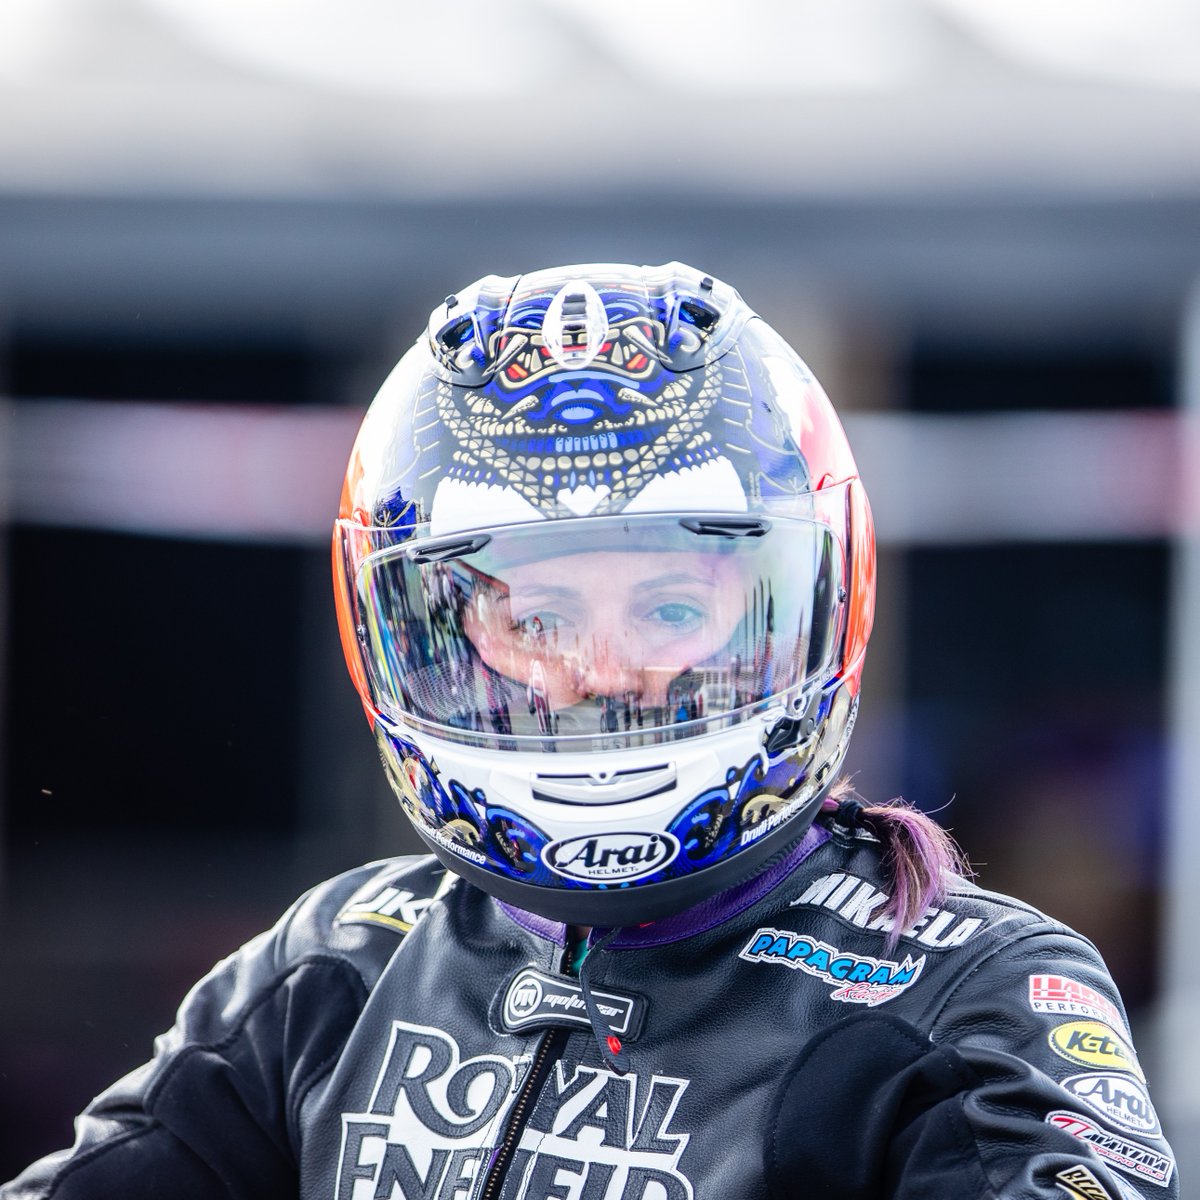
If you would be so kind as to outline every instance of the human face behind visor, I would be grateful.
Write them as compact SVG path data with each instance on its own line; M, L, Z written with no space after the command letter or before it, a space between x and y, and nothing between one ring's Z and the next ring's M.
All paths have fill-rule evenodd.
M418 536L375 550L385 531L347 528L346 561L354 579L359 635L379 710L392 721L463 740L516 749L522 736L535 739L540 750L613 745L612 734L649 742L688 735L757 703L823 678L831 660L838 592L844 575L841 547L827 524L799 517L752 521L732 534L724 517L712 529L701 519L646 515L543 522L441 540Z
M551 708L557 711L597 697L611 697L643 706L667 706L671 683L691 668L704 664L727 645L747 609L745 561L729 554L678 551L633 553L598 550L510 567L496 586L478 589L464 616L464 630L487 667L519 683L542 689Z

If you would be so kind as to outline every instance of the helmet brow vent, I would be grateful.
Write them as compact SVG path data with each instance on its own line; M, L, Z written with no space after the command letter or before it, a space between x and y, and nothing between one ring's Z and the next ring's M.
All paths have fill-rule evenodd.
M487 545L491 540L491 534L478 534L465 537L460 536L428 541L408 548L405 552L409 560L419 564L445 562L477 551Z
M442 346L450 353L456 352L472 338L474 329L471 317L467 315L458 318L445 326L438 332L437 337Z
M720 315L716 308L707 303L696 298L688 298L680 301L679 312L682 319L696 328L700 333L705 334L718 322Z
M762 537L771 529L771 523L768 519L751 516L716 516L690 517L680 518L680 525L691 532L702 535L728 537Z
M583 774L532 774L532 794L534 799L572 804L610 804L645 799L669 790L676 785L676 768L674 763L609 773Z
M608 316L602 297L590 283L581 279L566 284L552 298L544 314L541 332L544 345L556 363L565 368L583 369L590 364L599 352L607 336Z

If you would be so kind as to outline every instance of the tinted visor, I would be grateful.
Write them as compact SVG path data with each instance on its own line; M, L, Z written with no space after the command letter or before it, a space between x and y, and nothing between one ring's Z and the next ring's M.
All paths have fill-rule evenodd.
M517 738L555 739L637 734L642 741L682 736L828 674L837 643L844 564L841 547L828 525L798 518L648 515L548 521L438 539L418 537L377 550L384 532L343 523L343 546L355 600L360 649L377 705L390 715L512 747Z

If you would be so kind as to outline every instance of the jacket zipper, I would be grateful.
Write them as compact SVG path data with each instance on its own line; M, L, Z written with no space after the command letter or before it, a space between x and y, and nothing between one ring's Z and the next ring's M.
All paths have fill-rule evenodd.
M553 1029L545 1035L539 1045L529 1072L510 1113L504 1136L491 1162L483 1189L479 1194L478 1200L494 1200L499 1196L506 1175L535 1102L554 1062L562 1055L569 1033L566 1029Z

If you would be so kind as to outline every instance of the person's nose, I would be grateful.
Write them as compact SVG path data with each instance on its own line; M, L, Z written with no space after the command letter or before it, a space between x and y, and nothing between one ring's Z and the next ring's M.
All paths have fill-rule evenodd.
M619 695L627 691L639 691L644 665L636 656L628 630L611 628L593 631L589 652L585 657L581 682L585 692L600 695Z

